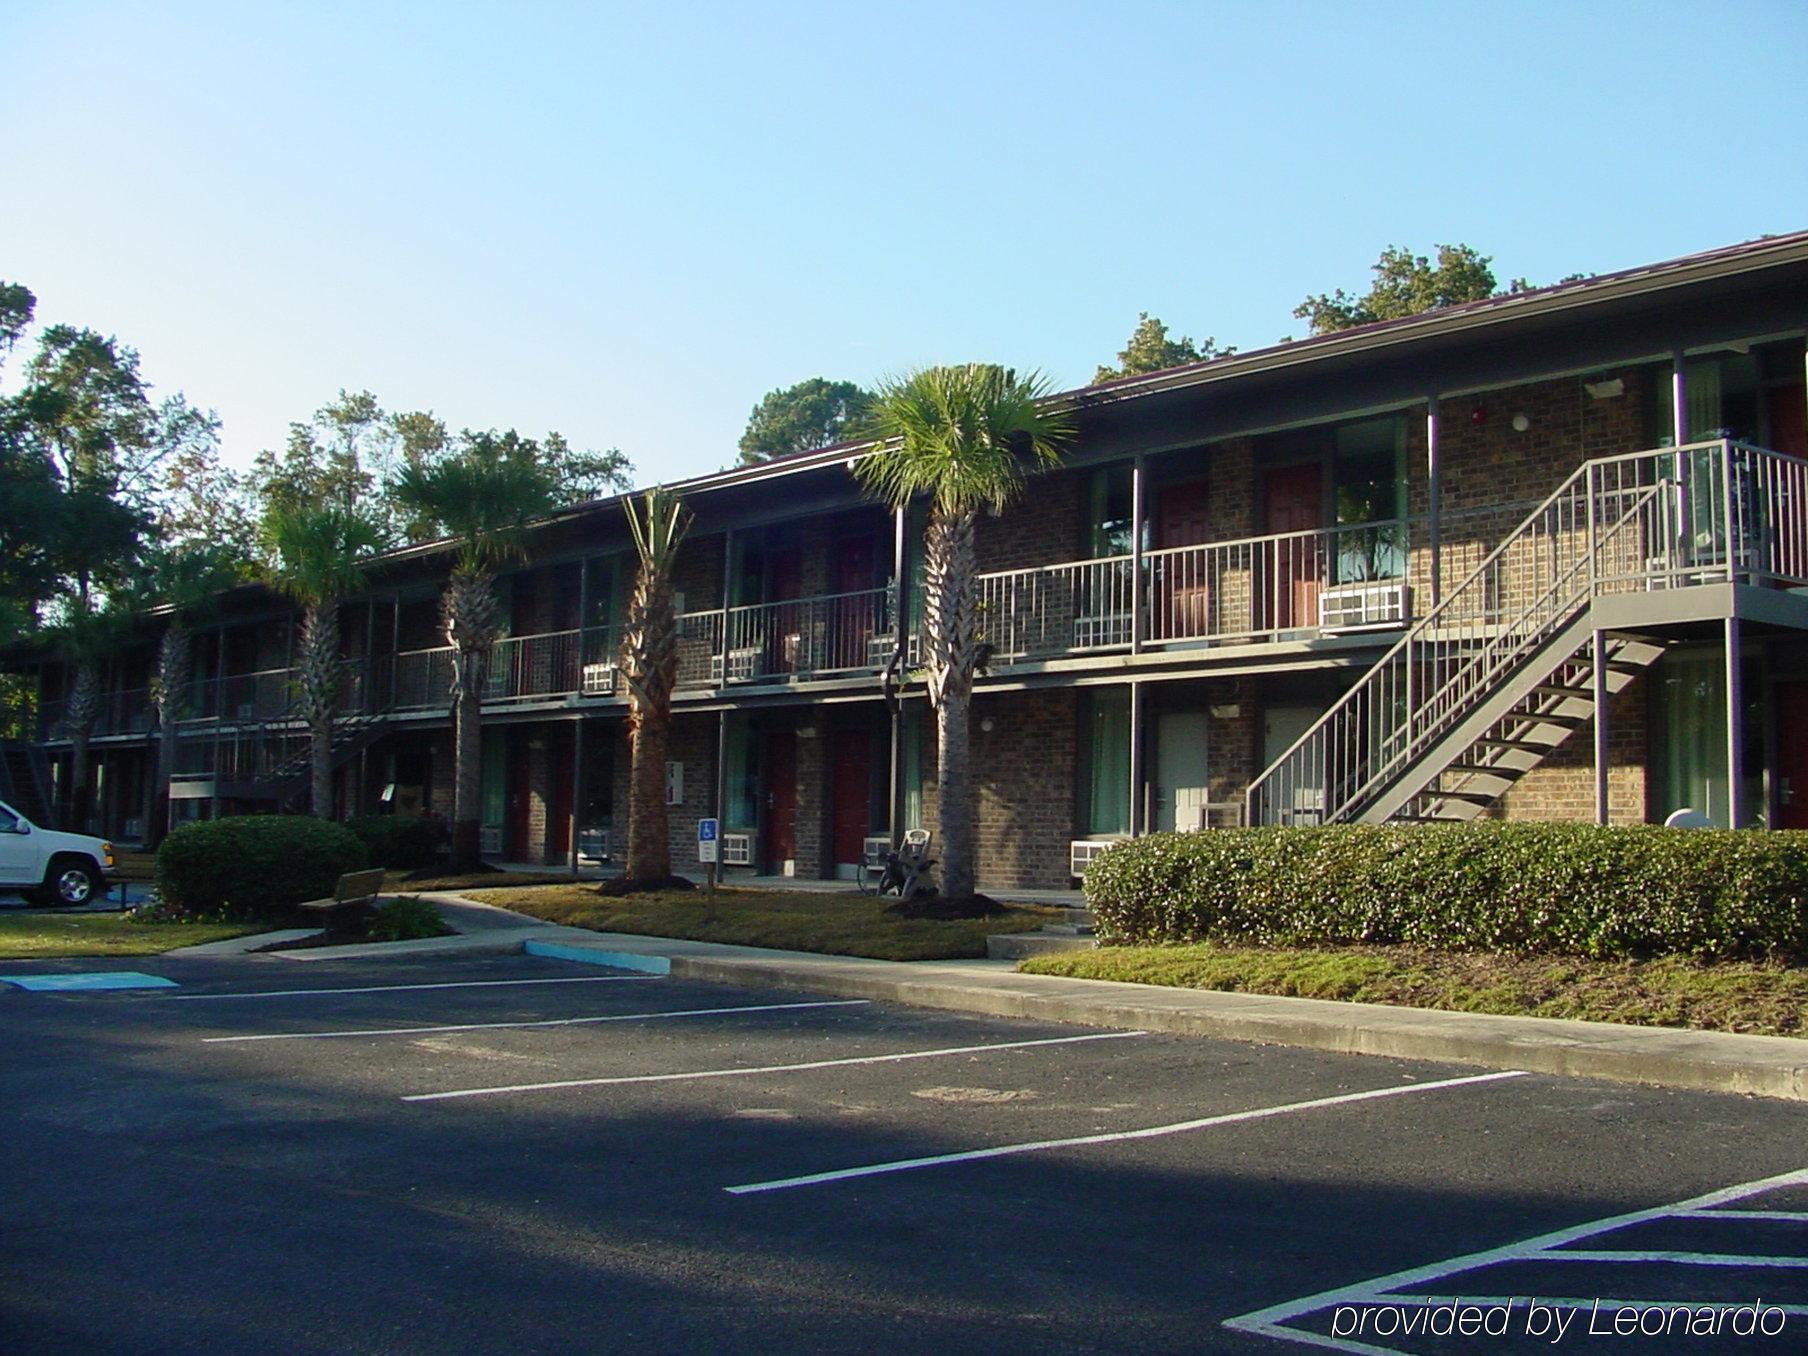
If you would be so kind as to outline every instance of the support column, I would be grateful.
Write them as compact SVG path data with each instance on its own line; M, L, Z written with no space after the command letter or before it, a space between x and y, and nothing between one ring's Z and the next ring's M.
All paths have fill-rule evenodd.
M903 748L904 717L901 701L892 701L889 705L888 766L889 771L887 805L888 831L893 849L901 845L903 808L903 791L902 778L904 765Z
M720 834L725 817L727 770L726 756L727 750L727 709L718 710L718 726L716 734L715 772L712 807L712 816L718 821L718 865L720 865Z
M1687 402L1687 388L1685 356L1680 348L1672 353L1673 437L1675 446L1680 447L1689 441Z
M717 688L725 688L728 681L728 652L730 645L730 637L732 586L734 582L733 529L724 529L723 563L720 601L721 609L721 624L716 661L718 675Z
M573 754L571 771L572 785L569 833L569 862L572 878L578 878L580 871L580 831L583 820L582 811L586 790L584 782L584 752L586 721L580 717L575 724L572 744ZM580 622L583 615L580 611Z
M1428 545L1430 556L1429 578L1431 595L1430 606L1434 609L1441 601L1441 472L1439 399L1434 395L1428 398L1426 433L1427 437L1428 515Z
M1608 729L1607 645L1605 632L1595 628L1592 637L1592 682L1594 709L1594 783L1595 823L1603 826L1610 823L1610 790L1609 786L1610 760Z
M1144 522L1146 514L1146 477L1145 457L1139 454L1134 460L1132 470L1132 595L1130 601L1132 624L1131 653L1140 653L1146 632L1144 573Z
M389 704L392 709L395 705L398 693L400 617L400 594L391 598L392 630L390 657L390 674L391 678L389 698Z
M1142 694L1142 684L1132 681L1129 686L1130 695L1129 826L1132 836L1138 836L1145 831L1143 808L1143 730L1144 718Z
M1735 614L1725 620L1726 676L1727 759L1729 827L1736 828L1744 827L1748 819L1744 791L1744 768L1742 726L1743 706L1740 620Z

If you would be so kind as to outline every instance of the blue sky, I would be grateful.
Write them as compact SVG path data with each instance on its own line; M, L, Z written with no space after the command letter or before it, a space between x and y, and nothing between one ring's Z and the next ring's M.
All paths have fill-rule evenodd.
M229 457L241 463L342 387L373 389L390 409L431 408L455 425L559 429L581 446L623 448L650 482L726 465L751 407L766 390L815 375L862 381L932 362L983 359L1042 369L1064 387L1085 383L1148 309L1180 332L1253 348L1304 329L1290 311L1307 292L1362 287L1382 246L1465 241L1492 255L1502 281L1625 267L1808 224L1807 7L1795 0L1625 4L1170 3L117 5L13 0L2 9L0 274L38 292L41 319L94 325L140 348L151 380L222 413Z

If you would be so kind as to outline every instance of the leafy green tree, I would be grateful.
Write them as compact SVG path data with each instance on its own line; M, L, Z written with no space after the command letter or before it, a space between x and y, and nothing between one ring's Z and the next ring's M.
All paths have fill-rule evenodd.
M320 407L308 420L292 422L284 451L263 450L254 459L251 476L255 494L264 509L288 509L331 504L348 511L362 504L374 517L381 517L382 506L368 501L391 470L395 441L390 420L370 391L350 392L342 389L334 400Z
M83 598L72 600L51 632L52 647L65 662L69 676L64 698L64 718L71 742L70 774L66 796L64 823L77 832L91 832L90 743L102 700L101 667L132 626L134 609L130 604L100 603Z
M628 880L663 881L672 874L665 795L665 770L678 658L673 576L678 552L692 520L681 499L659 487L623 504L638 557L638 572L626 614L620 649L621 672L628 688L631 753L628 848L625 869Z
M872 393L853 383L816 377L787 388L771 391L755 406L739 443L741 462L748 464L826 447L854 436L854 430L874 402Z
M1229 356L1236 351L1233 347L1219 345L1210 337L1197 345L1190 337L1170 338L1167 325L1144 311L1125 347L1118 354L1118 366L1099 366L1092 381L1096 384L1119 378L1150 373L1188 364Z
M1438 245L1436 263L1405 248L1392 246L1384 249L1372 270L1376 277L1367 294L1359 297L1340 289L1332 293L1308 296L1293 312L1296 318L1309 320L1312 334L1323 334L1371 323L1408 317L1448 306L1500 296L1491 260L1467 245ZM1514 279L1508 291L1524 291L1528 285L1523 279Z
M360 587L365 565L382 543L380 528L355 508L333 503L271 506L262 523L265 544L271 561L270 582L304 608L298 683L300 712L309 730L311 810L318 818L332 818L332 739L341 679L339 613L341 601Z
M1028 470L1056 465L1075 430L1068 414L1041 403L1048 387L1038 373L1023 377L995 364L929 367L880 388L868 427L874 443L854 470L869 492L900 508L924 496L930 504L925 546L925 611L928 694L937 719L942 891L951 900L968 900L974 893L974 791L970 758L970 720L973 679L980 660L981 638L974 527L981 510L998 511L1018 494Z
M35 313L36 296L24 285L0 280L0 362L10 353L31 323Z
M453 870L474 870L480 863L481 809L481 702L485 671L491 651L500 636L500 609L494 572L500 564L523 557L528 521L558 506L560 484L533 440L519 438L511 429L507 434L465 432L452 455L402 466L390 494L417 536L446 535L456 539L457 559L442 596L441 618L447 640L459 652L452 668L450 695L454 718L455 769L452 838Z

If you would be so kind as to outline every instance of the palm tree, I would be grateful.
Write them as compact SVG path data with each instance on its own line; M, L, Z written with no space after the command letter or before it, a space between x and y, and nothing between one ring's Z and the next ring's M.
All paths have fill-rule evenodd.
M501 563L524 556L525 529L529 520L557 506L557 478L534 454L534 444L486 433L466 434L458 452L437 462L408 464L389 488L394 501L412 518L415 531L437 531L457 539L457 559L442 596L441 620L448 642L458 650L449 685L455 728L455 777L452 837L453 871L475 870L480 864L482 748L481 703L486 663L501 630L494 571Z
M332 743L340 680L339 604L360 586L364 564L382 543L378 526L357 511L337 504L271 506L262 525L266 548L273 559L272 583L303 607L298 705L309 732L311 810L317 817L332 817Z
M900 508L922 495L930 502L925 545L925 610L928 694L937 719L942 893L950 900L966 900L974 894L974 794L970 764L970 711L974 675L980 656L981 632L976 580L975 523L981 509L999 512L1019 491L1028 470L1055 466L1074 429L1068 414L1040 404L1048 386L1038 373L1019 378L1014 371L990 363L927 368L881 385L867 430L874 441L870 453L855 465L856 474L870 492Z
M678 551L692 520L681 500L659 487L645 492L638 509L632 499L623 504L639 560L636 582L626 613L620 652L620 669L628 688L631 760L626 878L631 881L661 881L672 876L665 787L666 753L671 722L671 703L678 657L672 578Z
M65 719L71 741L70 775L66 800L67 828L79 833L88 833L90 817L90 744L102 699L100 664L118 642L126 625L126 613L115 607L97 607L86 597L72 600L68 614L58 628L54 644L66 663L70 677L65 696Z
M211 610L219 593L241 580L249 567L235 544L209 544L159 554L151 563L150 574L154 596L169 609L166 627L159 643L148 698L158 721L157 812L150 818L148 842L154 849L168 828L168 798L176 760L178 724L185 713L192 675L192 627Z

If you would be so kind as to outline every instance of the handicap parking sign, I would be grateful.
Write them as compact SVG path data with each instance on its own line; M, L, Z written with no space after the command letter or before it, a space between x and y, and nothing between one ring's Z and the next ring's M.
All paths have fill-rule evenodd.
M718 859L719 821L713 818L699 819L697 831L699 861L703 863L715 863Z

